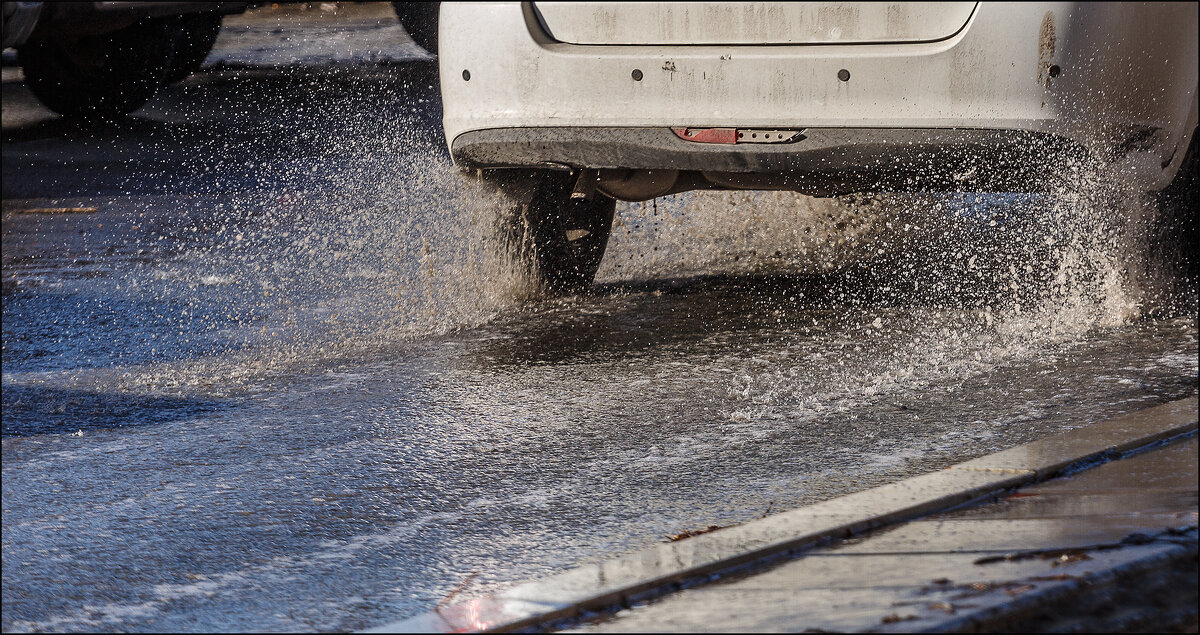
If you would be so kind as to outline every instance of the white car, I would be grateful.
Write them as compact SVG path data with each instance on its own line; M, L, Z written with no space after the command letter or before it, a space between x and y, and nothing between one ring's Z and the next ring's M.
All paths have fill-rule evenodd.
M591 283L603 253L617 200L642 200L694 189L786 189L823 196L863 191L1035 191L1054 178L1063 161L1090 160L1106 164L1147 192L1161 191L1196 168L1190 145L1197 122L1197 4L917 2L488 2L442 4L439 21L439 58L445 134L454 163L500 181L522 204L535 270L549 288L574 289Z

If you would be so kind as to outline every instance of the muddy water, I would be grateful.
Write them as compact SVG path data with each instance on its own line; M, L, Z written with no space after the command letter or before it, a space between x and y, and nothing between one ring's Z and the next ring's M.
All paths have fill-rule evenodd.
M466 580L465 596L634 550L684 530L735 522L870 487L1197 391L1195 285L1169 293L1137 239L1146 202L1085 177L1051 195L919 196L822 201L786 194L690 194L620 207L612 241L592 293L561 298L542 297L490 246L492 198L449 168L438 130L435 83L426 73L397 68L323 74L307 70L215 72L166 91L133 121L104 131L74 130L40 113L5 79L3 258L3 630L343 630L367 627L426 611ZM72 207L93 213L21 213Z

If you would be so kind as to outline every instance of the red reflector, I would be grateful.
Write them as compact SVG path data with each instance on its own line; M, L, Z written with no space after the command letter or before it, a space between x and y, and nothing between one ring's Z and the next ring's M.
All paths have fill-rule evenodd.
M673 132L680 138L689 141L700 143L737 144L737 128L672 128Z

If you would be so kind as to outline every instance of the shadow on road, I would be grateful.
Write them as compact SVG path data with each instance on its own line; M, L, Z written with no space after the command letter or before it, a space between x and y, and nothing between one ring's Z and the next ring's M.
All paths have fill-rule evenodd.
M119 427L156 425L208 414L231 407L226 400L141 396L110 392L99 392L6 384L2 392L3 420L1 436L5 438L30 436L42 434L59 434Z

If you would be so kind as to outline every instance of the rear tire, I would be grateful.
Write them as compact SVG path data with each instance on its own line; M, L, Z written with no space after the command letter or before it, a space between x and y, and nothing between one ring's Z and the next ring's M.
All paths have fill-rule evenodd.
M1195 280L1199 272L1197 251L1200 247L1197 230L1200 223L1197 218L1200 213L1200 157L1197 149L1200 144L1200 128L1193 132L1189 147L1180 167L1170 185L1157 196L1158 217L1151 233L1151 247L1165 262L1186 279Z
M161 85L173 62L176 29L172 21L152 18L114 32L86 36L64 41L48 41L28 44L20 48L18 58L30 90L50 109L66 117L108 119L126 115L142 107Z
M571 173L555 171L530 172L505 170L489 174L487 179L500 187L507 195L512 207L504 224L510 247L515 253L516 259L542 287L553 294L579 292L591 285L601 262L611 231L616 201L597 192L588 200L571 198L573 180Z

